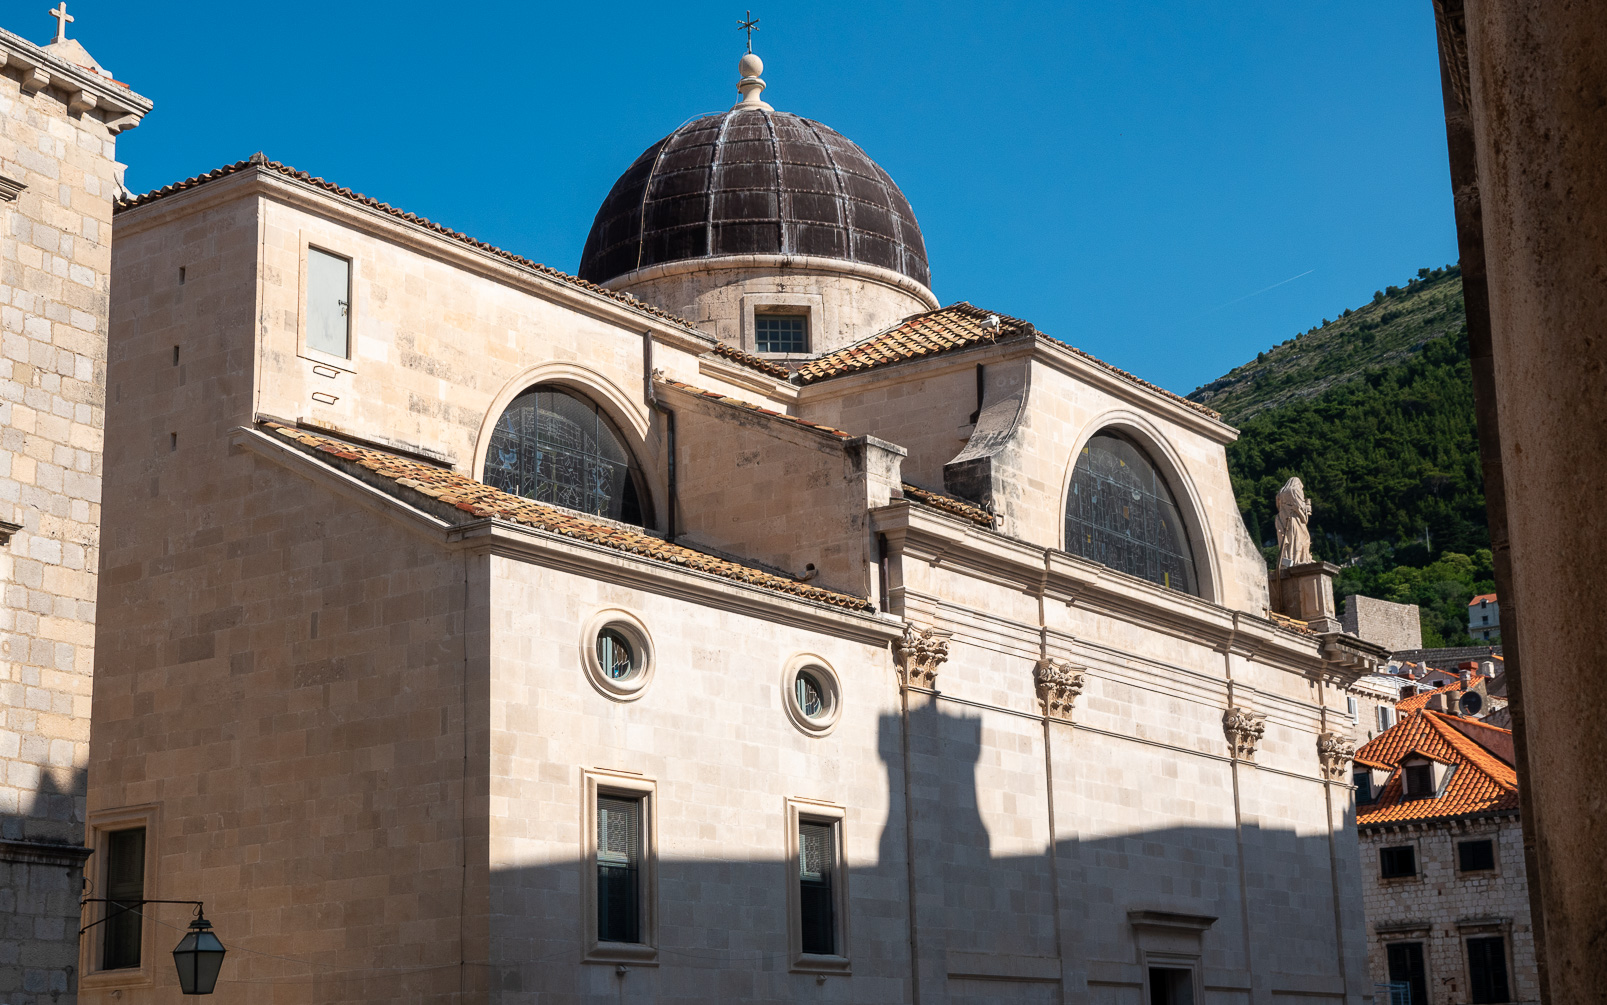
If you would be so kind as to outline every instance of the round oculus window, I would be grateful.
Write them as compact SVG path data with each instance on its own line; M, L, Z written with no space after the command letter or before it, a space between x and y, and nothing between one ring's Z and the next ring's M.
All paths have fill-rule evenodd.
M597 612L584 626L581 641L581 658L589 680L600 693L616 700L633 700L639 697L650 681L654 670L654 656L651 638L644 624L630 612L614 609Z
M812 736L825 735L835 726L841 712L840 685L835 673L825 662L814 656L798 656L786 663L783 681L784 705L789 718L802 732Z

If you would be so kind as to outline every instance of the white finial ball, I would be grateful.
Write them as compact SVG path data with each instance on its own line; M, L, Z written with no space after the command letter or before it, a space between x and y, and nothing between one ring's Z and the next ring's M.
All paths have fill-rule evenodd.
M750 52L744 55L739 63L739 73L746 77L751 76L756 77L761 75L763 71L763 63L759 56Z

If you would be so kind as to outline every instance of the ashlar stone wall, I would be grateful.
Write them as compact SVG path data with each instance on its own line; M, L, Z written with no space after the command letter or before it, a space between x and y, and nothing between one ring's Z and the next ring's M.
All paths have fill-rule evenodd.
M116 162L116 133L137 123L150 102L128 91L125 96L135 113L122 118L94 94L127 89L9 33L0 33L0 251L0 543L0 789L0 999L12 1004L74 1001L85 788L89 738L99 552L112 202L120 190L122 166Z
M1389 980L1387 946L1394 942L1422 943L1429 1005L1462 1005L1471 999L1466 939L1499 934L1505 940L1510 995L1513 1002L1538 1002L1540 997L1520 822L1512 815L1495 818L1455 820L1391 827L1363 827L1359 837L1362 887L1367 921L1369 967L1376 982ZM1462 873L1457 858L1458 842L1488 838L1495 843L1495 870ZM1418 872L1409 878L1381 878L1379 850L1404 846L1413 847Z

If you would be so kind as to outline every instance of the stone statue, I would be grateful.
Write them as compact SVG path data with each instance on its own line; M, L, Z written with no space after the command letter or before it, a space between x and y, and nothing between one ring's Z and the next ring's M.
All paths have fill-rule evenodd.
M1313 508L1305 496L1301 480L1297 477L1291 477L1276 495L1277 514L1275 523L1279 550L1278 567L1283 568L1312 562L1309 533L1306 526Z

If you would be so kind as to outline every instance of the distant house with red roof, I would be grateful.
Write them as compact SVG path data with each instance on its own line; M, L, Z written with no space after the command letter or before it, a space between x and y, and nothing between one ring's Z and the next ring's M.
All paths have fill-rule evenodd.
M1376 983L1392 982L1410 1005L1480 1005L1538 1000L1538 983L1522 849L1517 773L1510 731L1443 709L1459 707L1461 696L1488 694L1477 690L1482 678L1405 699L1397 705L1401 720L1357 750L1353 764L1370 969Z
M1475 596L1469 603L1469 634L1475 640L1487 642L1500 637L1499 605L1497 595L1492 593Z

